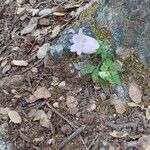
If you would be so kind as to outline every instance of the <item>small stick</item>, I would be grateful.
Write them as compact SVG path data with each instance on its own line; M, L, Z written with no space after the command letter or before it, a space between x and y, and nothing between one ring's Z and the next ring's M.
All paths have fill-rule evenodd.
M30 67L26 69L22 72L19 74L23 74L31 69L35 66L44 59L41 59L39 60L34 64Z
M47 102L46 101L46 105L53 111L62 118L75 129L78 129L78 126L77 126L70 121L61 114L52 106Z
M90 150L91 147L95 142L99 136L99 134L97 134L91 143L88 148L88 150Z
M0 49L0 55L4 52L13 41L14 39L10 41L10 42Z
M115 124L111 122L106 122L106 124L107 126L116 130L120 130L124 128L134 128L138 127L138 124L136 123L130 122L122 124Z
M88 149L81 135L79 135L82 142L86 150L88 150Z
M81 126L83 127L78 128L75 132L70 135L63 141L59 144L58 149L59 149L63 148L66 144L78 135L85 129L85 125Z

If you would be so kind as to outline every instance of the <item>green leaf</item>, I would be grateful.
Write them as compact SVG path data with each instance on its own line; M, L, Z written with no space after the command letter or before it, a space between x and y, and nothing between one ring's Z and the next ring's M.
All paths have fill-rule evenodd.
M114 81L112 82L118 85L122 84L121 83L121 81L119 75L117 71L112 71L110 72L111 76L111 80Z
M109 71L101 71L100 70L99 75L103 80L108 81L111 79L111 73L110 75Z
M103 59L109 58L113 58L114 54L112 50L107 50L103 51L101 55Z
M81 68L81 73L84 74L89 74L93 72L95 68L96 67L90 64L87 64L85 65Z
M102 70L100 71L107 71L111 66L112 68L113 62L109 59L107 60L105 60L102 65L100 69Z
M99 77L99 66L97 66L96 69L95 68L92 74L92 80L95 84L96 81L98 81Z

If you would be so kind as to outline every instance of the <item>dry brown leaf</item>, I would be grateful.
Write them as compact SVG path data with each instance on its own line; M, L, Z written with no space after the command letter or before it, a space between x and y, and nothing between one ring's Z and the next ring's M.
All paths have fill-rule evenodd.
M1 107L0 108L0 114L5 115L7 115L10 110L10 108L6 107L5 108Z
M29 103L32 103L39 99L46 99L50 97L51 97L51 95L49 91L44 87L38 87L37 90L32 94L34 95L29 95L31 96L27 99L25 100Z
M66 14L67 13L58 12L54 12L53 15L56 16L65 16Z
M8 115L11 121L15 123L21 123L21 121L22 121L20 116L18 112L12 110L8 112Z
M30 33L36 28L38 23L38 19L36 17L32 17L28 25L22 30L21 31L21 35L24 35Z
M38 87L36 91L35 91L33 95L38 99L42 99L42 98L46 99L50 97L51 97L51 95L47 88L43 87Z
M27 66L28 64L29 63L23 60L12 60L11 63L16 66Z
M42 110L38 110L33 114L34 118L33 120L36 121L41 120L39 119L47 118L47 114Z
M78 103L77 99L76 98L72 96L68 96L66 100L67 107L69 108L73 108L77 107Z
M141 102L142 98L142 94L137 84L133 83L132 83L129 88L129 95L132 101L138 104L139 103Z
M111 103L115 106L116 112L122 114L125 112L125 105L123 101L115 94L113 94Z
M50 119L49 119L47 114L42 110L37 110L37 111L34 115L34 121L38 121L39 120L41 125L44 127L48 127L47 128L51 127L51 124Z
M125 137L129 135L126 131L112 131L114 132L110 132L110 134L112 137L119 138Z

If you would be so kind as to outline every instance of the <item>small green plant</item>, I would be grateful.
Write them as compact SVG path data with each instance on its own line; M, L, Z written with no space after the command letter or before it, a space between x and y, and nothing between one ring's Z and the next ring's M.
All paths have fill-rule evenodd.
M81 73L84 74L90 74L93 82L101 81L107 83L111 84L115 84L119 85L121 82L119 74L122 70L121 65L113 61L114 56L114 52L112 51L110 46L108 46L102 41L99 42L99 47L96 52L95 54L96 56L101 58L101 61L96 65L88 64L84 65L81 69Z

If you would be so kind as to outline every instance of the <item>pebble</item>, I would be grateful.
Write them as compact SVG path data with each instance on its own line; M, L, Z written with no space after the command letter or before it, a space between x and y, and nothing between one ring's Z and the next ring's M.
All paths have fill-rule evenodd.
M53 86L57 86L59 83L59 78L54 76L53 75L51 85Z
M96 109L96 104L94 103L92 103L87 106L87 111L90 112Z
M54 138L52 138L47 141L48 145L50 145L54 143L55 142Z
M50 23L49 19L45 18L41 18L40 20L39 18L38 24L42 26L49 26L50 24Z
M57 102L56 101L53 105L53 107L58 108L59 107L59 103Z
M35 138L33 141L38 143L43 141L44 140L44 136L43 136L39 138Z
M7 73L11 68L11 65L9 64L5 66L2 71L3 74Z
M60 101L64 101L65 99L64 95L63 97L62 95L61 98L60 96L58 100Z
M77 107L78 103L77 99L76 98L72 96L68 96L66 100L67 107L69 108L73 108Z
M38 71L39 70L35 67L34 67L30 70L34 73L37 73Z
M63 89L66 85L66 81L61 81L63 82L60 82L58 86Z
M68 109L70 110L70 114L74 115L78 113L77 112L80 110L76 107Z
M106 100L107 97L106 96L104 93L101 93L100 96L101 100L104 100L102 101Z
M44 8L46 9L42 9L39 13L38 15L41 17L42 16L43 17L48 16L52 13L52 9L48 8Z
M61 129L61 130L63 133L68 135L72 133L72 129L70 125L66 124L62 126Z

